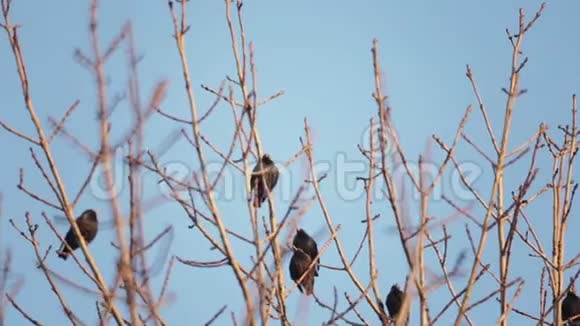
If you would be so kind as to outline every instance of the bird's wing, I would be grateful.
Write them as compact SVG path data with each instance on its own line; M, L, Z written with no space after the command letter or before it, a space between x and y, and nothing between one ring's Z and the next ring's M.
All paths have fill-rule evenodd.
M318 272L320 269L320 257L316 258L317 262L315 269L314 267L315 275L318 276ZM314 242L314 256L312 257L313 259L317 257L319 253L318 250L316 242Z
M64 239L67 244L74 250L74 244L76 243L76 239L74 233L74 232L71 227L66 234ZM65 244L63 243L60 250L68 250Z
M272 170L271 177L271 183L270 181L271 186L269 189L270 191L274 188L278 181L279 175L279 171L275 165L273 165L271 169Z
M95 236L97 231L98 225L97 223L94 223L88 220L79 221L79 227L82 235L85 241L88 242L92 241Z
M299 267L299 263L298 262L299 258L297 257L297 253L295 252L291 258L289 266L290 275L292 280L294 281L298 280L300 276L298 271Z
M259 175L259 174L256 173L260 170L260 168L261 165L259 161L255 166L252 172L252 174L250 180L250 185L252 191L255 188L257 179L258 179Z
M300 255L296 252L295 252L292 257L290 261L289 267L290 275L292 280L297 283L298 290L299 288L300 292L303 292L303 289L300 283L298 283L297 282L301 275L300 273L301 267L300 262L301 258L297 256Z

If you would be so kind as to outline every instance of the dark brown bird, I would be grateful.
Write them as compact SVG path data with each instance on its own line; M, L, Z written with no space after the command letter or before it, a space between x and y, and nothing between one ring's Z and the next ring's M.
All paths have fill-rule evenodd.
M259 208L266 199L277 183L279 175L279 171L268 154L264 154L261 159L256 165L254 169L250 180L251 186L251 190L254 194L253 206Z
M98 222L96 213L93 209L88 209L81 214L76 220L77 225L83 237L87 244L91 242L95 237L97 233L98 229ZM68 231L65 237L65 241L72 250L76 250L79 246L79 244L72 228L72 226ZM66 260L71 252L67 246L63 243L60 248L57 252L59 257Z
M396 283L394 284L386 298L386 305L391 319L396 319L401 309L405 296L403 292L399 288Z
M291 279L296 282L299 290L303 294L303 288L305 289L308 296L313 294L314 282L314 278L318 275L318 271L320 267L320 261L318 257L318 252L317 245L314 239L309 236L303 229L298 229L293 241L294 253L290 261L290 267L289 265ZM316 258L316 265L309 270L300 283L297 282L307 270L313 261Z
M561 306L562 314L562 320L565 321L575 316L579 316L575 320L571 325L580 325L580 298L572 291L568 291L567 295L562 302Z

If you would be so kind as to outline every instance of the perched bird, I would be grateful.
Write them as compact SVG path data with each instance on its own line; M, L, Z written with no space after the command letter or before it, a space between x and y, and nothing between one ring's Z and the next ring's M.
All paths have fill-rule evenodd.
M314 277L318 276L318 271L320 267L320 262L319 258L316 258L318 255L318 249L315 240L308 235L303 229L299 229L293 240L293 245L295 249L289 265L291 279L296 282L301 293L303 293L303 287L306 291L306 295L312 295L314 286ZM306 271L313 261L315 258L317 263L311 268L299 284L298 281Z
M83 237L87 244L91 242L95 237L97 233L98 229L98 222L96 213L93 209L88 209L81 214L76 220L76 223ZM71 226L67 233L65 237L65 241L72 250L76 250L79 246L77 239ZM59 257L66 260L71 252L67 246L63 243L60 248L57 252Z
M561 306L562 314L562 320L565 321L575 316L579 316L575 320L571 325L580 325L580 298L572 291L568 291L567 295L562 302Z
M251 186L251 190L254 194L253 206L259 208L266 199L277 183L279 175L279 171L268 154L264 154L261 159L256 165L254 169L250 180ZM265 187L264 183L266 184L267 188Z
M394 284L386 298L386 304L389 314L392 319L396 319L402 307L405 296L403 292L399 288L396 283Z

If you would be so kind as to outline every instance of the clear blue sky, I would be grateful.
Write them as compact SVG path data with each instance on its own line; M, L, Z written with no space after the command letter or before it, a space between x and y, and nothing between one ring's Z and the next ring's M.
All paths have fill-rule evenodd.
M316 134L316 159L331 164L331 173L322 188L335 223L344 226L340 236L351 257L363 232L364 199L346 200L338 194L337 164L339 156L350 162L363 161L356 148L371 117L375 117L371 52L372 39L378 37L385 88L403 144L413 162L434 133L450 143L467 104L477 104L465 74L465 64L471 65L498 135L506 97L500 88L508 86L511 47L506 38L505 28L516 29L518 8L524 5L529 19L539 6L539 2L389 1L346 2L342 1L248 1L244 4L247 39L254 41L262 98L282 89L287 94L261 109L260 128L266 150L280 163L299 150L305 116ZM88 51L88 1L26 3L14 1L11 21L22 25L19 34L30 78L32 97L44 125L48 127L48 116L59 117L78 98L81 103L66 127L91 147L97 144L95 88L91 74L72 59L76 47ZM580 8L577 1L551 1L522 48L530 59L522 75L521 86L529 92L519 99L513 125L512 148L528 138L542 121L554 128L568 121L572 94L579 91L580 72L577 16ZM11 217L23 228L25 211L29 211L40 226L38 236L43 248L60 245L39 214L56 214L16 189L19 167L25 170L27 187L50 197L51 193L29 157L28 145L2 129L0 133L0 151L5 154L0 164L0 191L4 197L0 225L0 246L12 249L14 272L26 280L16 300L43 323L55 326L66 322L48 285L36 267L31 247L7 224ZM166 1L103 1L100 17L101 40L111 40L128 19L133 22L139 54L143 56L140 66L142 96L147 99L157 81L167 79L171 85L163 109L181 117L188 117L187 102ZM236 76L223 1L191 1L188 12L191 29L187 36L190 70L201 110L207 108L214 99L199 88L200 83L217 88L226 75ZM175 300L161 312L170 324L198 324L209 319L224 303L239 316L244 307L230 268L204 270L176 264L169 288ZM178 205L168 202L145 213L147 233L151 238L168 225L173 225L176 233L169 252L186 259L209 260L218 258L196 229L188 229L189 222ZM377 225L377 256L381 289L384 296L393 282L403 283L407 268L387 202L378 200L374 211L383 214ZM4 32L0 39L0 85L3 109L0 118L11 126L32 135L35 131L25 110L13 58ZM525 278L527 286L515 307L534 314L538 311L538 281L541 265L518 240L512 275ZM91 166L88 160L64 138L57 139L52 147L71 196L76 192ZM220 201L226 224L246 235L251 235L244 201L242 176L232 171L234 197ZM222 131L232 125L229 108L222 104L202 127L203 133L224 147L232 136ZM323 269L316 282L315 293L331 303L333 285L355 297L357 291L343 274ZM108 280L113 277L113 231L104 229L90 247ZM75 312L89 324L95 323L94 298L63 284L61 288ZM156 115L146 125L146 147L155 151L176 125ZM492 169L465 143L458 152L461 161L477 163L483 173L474 185L487 199ZM539 228L546 250L550 250L550 207L548 197L527 211ZM120 51L107 66L111 95L123 89L126 82L126 60ZM194 151L182 140L161 157L163 163L175 162L196 169ZM474 111L466 132L491 154L489 143L478 111ZM47 262L52 269L78 282L86 282L70 261L64 262L51 253ZM102 221L108 219L109 204L87 191L76 209L77 214L90 206L98 209ZM451 255L469 247L462 230L466 220L461 219L449 226L453 234ZM324 226L321 210L315 205L300 223L313 234ZM129 106L122 104L113 117L113 135L119 138L128 122ZM492 302L472 312L473 319L484 325L490 316L497 316L498 306ZM516 190L528 158L508 173L508 191ZM285 175L292 191L298 188L302 164L298 160ZM310 325L318 325L330 315L309 300ZM454 212L442 200L433 200L430 214L442 219ZM545 151L535 190L549 181L551 166ZM146 198L160 193L153 174L143 174ZM433 314L450 298L444 287L431 296ZM497 286L487 275L474 295L478 299ZM567 260L579 251L580 239L568 237ZM291 195L279 193L276 198L276 208L283 215ZM7 309L7 325L17 325L24 321L14 309ZM323 264L338 265L336 251L333 247L322 257ZM367 263L361 259L355 269L364 283L368 281ZM296 292L288 299L291 316L297 309L300 295ZM251 252L235 241L237 255L247 262ZM442 192L454 198L455 194L446 176ZM490 244L484 258L493 264L496 248ZM157 292L165 274L160 272L153 279ZM570 230L577 230L580 226L574 210ZM364 303L361 309L373 323L377 321ZM444 156L434 146L433 159L438 163ZM419 201L410 201L410 214L416 213ZM518 325L530 323L514 315L511 320ZM447 313L441 324L453 321L454 313ZM230 325L229 313L216 324ZM352 188L356 172L345 177ZM427 259L434 271L439 272L434 259ZM317 238L320 244L328 238L327 231ZM63 233L69 227L59 224ZM129 192L125 186L122 199Z

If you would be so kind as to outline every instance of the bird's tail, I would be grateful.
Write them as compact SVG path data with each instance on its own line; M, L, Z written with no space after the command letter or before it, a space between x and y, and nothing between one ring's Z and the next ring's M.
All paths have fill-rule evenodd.
M305 290L305 292L306 296L310 296L313 294L314 284L314 274L311 270L309 273L304 279L302 284Z
M261 206L261 201L258 195L256 193L253 198L253 207L258 208L262 207Z
M68 252L66 252L63 250L57 252L59 258L64 259L62 260L67 260L68 256Z

